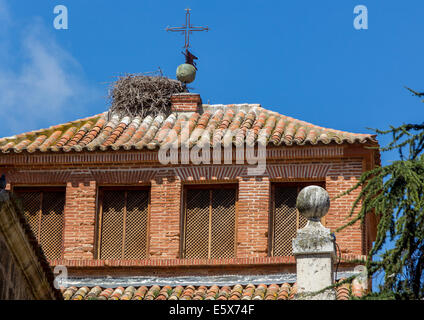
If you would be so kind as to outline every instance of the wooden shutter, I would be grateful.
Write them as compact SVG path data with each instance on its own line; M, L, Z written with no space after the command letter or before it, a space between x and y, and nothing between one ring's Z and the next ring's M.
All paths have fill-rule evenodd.
M100 250L100 259L107 259L122 258L123 250L123 225L124 219L125 197L125 191L104 191L102 199L101 235Z
M193 190L187 190L186 201L185 243L185 258L208 258L209 252L209 248L210 204L210 190L195 189Z
M147 257L148 229L148 211L149 193L145 189L144 191L128 191L127 194L125 230L124 251L124 255L125 259L134 259Z
M58 259L62 257L64 215L63 215L65 203L65 190L42 190L44 191L16 189L15 191L21 199L26 220L39 243L45 255L49 259Z
M99 224L100 228L99 232L100 236L99 245L99 255L101 259L138 259L147 257L148 231L148 212L149 194L148 190L103 190L101 194L101 199L100 220Z
M236 189L216 189L212 191L212 201L211 205L212 209L211 228L210 258L231 258L235 256L235 242L236 200Z
M307 219L300 215L296 207L297 196L301 189L299 186L287 187L279 187L275 186L273 189L273 197L272 234L272 256L288 256L293 255L292 248L292 239L296 237L297 230L304 227L307 223Z
M235 188L222 188L218 189L186 189L185 219L184 254L184 258L230 258L235 256L235 245L236 202L237 192Z

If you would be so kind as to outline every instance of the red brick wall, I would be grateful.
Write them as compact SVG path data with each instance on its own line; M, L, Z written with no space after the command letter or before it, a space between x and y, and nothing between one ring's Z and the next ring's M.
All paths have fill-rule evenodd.
M199 94L191 93L183 93L181 94L176 94L172 96L171 95L172 108L171 106L172 111L187 112L197 112L202 102L201 98Z
M96 182L86 178L76 178L66 184L66 201L64 215L65 224L64 227L64 259L94 259L96 212Z
M346 160L341 162L333 164L326 179L326 187L331 199L342 192L352 187L357 183L362 171L362 160ZM336 200L332 200L329 212L325 218L326 223L326 227L334 231L345 224L349 221L349 214L353 203L361 190L358 189L353 192ZM363 251L362 232L359 222L354 225L347 228L336 234L336 240L341 248L342 253L349 254L366 254Z
M167 171L165 171L158 174L154 180L152 180L151 189L150 224L150 258L175 258L179 257L180 225L181 185L181 181Z
M104 166L105 170L102 174L75 168L72 174L60 175L64 179L60 183L66 184L66 196L64 242L64 258L70 260L80 260L96 258L95 248L96 226L96 196L97 186L110 185L114 180L121 185L134 185L142 180L144 184L150 182L151 188L150 219L149 223L150 235L149 254L151 259L157 259L166 260L180 258L181 202L183 181L171 170L164 169L150 176L148 173L137 173L134 165L128 166L117 163ZM261 258L268 256L269 210L270 186L273 180L267 177L243 177L237 179L239 188L238 200L237 233L237 258ZM331 198L352 186L356 183L363 169L362 158L355 159L343 159L325 160L313 163L327 164L330 168L325 179L327 189ZM359 190L351 195L332 201L330 210L326 218L325 225L333 230L347 222L347 218L352 203ZM357 224L336 235L337 241L345 254L356 255L364 254L361 227ZM29 181L25 182L27 178L18 171L11 176L11 185L36 184L35 178L26 171ZM59 175L50 176L44 173L39 176L44 184L49 181L53 182ZM119 168L118 172L110 173L108 168ZM286 178L290 181L304 181L306 179ZM209 180L201 183L215 183ZM46 167L45 170L52 170L52 167ZM13 178L20 182L14 184ZM101 178L107 175L110 179ZM61 168L69 170L69 166ZM273 162L278 166L280 162ZM282 178L277 181L282 183ZM309 163L303 160L303 164Z
M243 178L239 180L239 191L237 231L237 257L241 258L254 257L264 257L268 255L268 230L270 187L270 182L267 177L253 178Z

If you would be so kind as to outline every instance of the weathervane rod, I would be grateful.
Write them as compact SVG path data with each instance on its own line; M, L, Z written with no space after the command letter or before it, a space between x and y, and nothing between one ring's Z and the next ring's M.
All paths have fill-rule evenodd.
M196 76L197 67L195 62L198 58L189 51L190 45L190 34L194 31L208 31L209 29L208 27L194 26L191 23L191 17L190 13L191 9L187 8L185 11L186 18L184 26L178 27L168 27L164 30L174 32L180 32L184 33L185 37L185 42L184 46L185 52L182 52L185 57L185 63L178 66L176 74L177 75L177 79L185 84L193 82Z
M191 25L191 17L190 13L191 9L187 8L186 10L185 8L186 14L186 20L185 25L184 25L180 27L168 27L167 26L166 31L176 32L180 32L184 33L185 37L185 43L183 48L187 49L190 48L190 34L194 31L209 31L209 29L206 25L206 27L196 26Z

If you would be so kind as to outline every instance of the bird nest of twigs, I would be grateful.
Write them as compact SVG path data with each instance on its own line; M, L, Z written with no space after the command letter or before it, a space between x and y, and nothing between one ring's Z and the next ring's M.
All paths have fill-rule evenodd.
M111 105L109 114L117 114L121 116L139 116L144 117L148 115L156 116L160 114L167 115L171 112L171 97L173 94L187 92L187 88L182 82L167 78L160 71L155 73L129 74L119 76L117 80L110 85L109 92L109 97Z

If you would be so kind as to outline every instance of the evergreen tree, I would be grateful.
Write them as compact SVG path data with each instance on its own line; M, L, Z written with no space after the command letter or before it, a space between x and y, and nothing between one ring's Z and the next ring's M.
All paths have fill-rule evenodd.
M390 126L389 131L373 130L378 134L382 135L391 134L393 139L386 147L379 149L383 152L394 150L398 150L400 159L395 161L388 165L379 167L364 173L356 185L339 196L347 194L360 187L361 191L354 203L351 212L352 221L335 231L339 231L358 221L364 222L366 215L375 214L379 220L376 240L373 247L368 256L366 265L370 276L379 272L384 272L384 283L380 288L380 292L377 296L384 298L391 297L397 299L424 299L424 123L418 124L407 124L397 127ZM385 251L379 260L371 260L389 239L394 243L394 247ZM423 97L424 93L419 93L408 88L416 96ZM354 217L354 210L361 205L359 212Z

